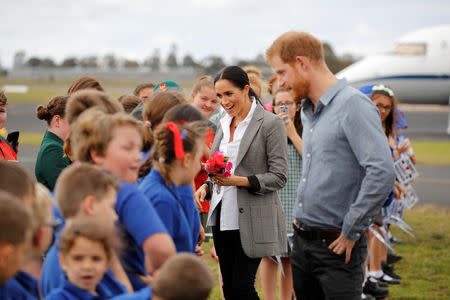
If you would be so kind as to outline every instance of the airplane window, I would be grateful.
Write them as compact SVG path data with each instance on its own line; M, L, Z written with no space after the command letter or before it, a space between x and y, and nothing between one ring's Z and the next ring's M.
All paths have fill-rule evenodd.
M397 47L393 50L394 54L403 55L425 55L426 53L426 44L424 43L401 43L396 46Z

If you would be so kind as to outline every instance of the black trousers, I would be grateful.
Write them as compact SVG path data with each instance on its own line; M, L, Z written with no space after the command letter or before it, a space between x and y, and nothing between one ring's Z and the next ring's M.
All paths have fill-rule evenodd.
M213 236L215 249L219 259L220 268L223 280L223 289L225 300L245 300L260 299L254 287L256 273L261 260L261 258L250 258L244 253L241 242L239 230L224 231L220 231L220 224L212 227ZM220 216L220 208L217 212L217 216Z
M291 254L291 259L293 274L294 288L298 299L306 300L311 299L343 299L347 300L354 299L361 299L362 287L364 276L364 262L367 255L367 236L363 235L354 245L349 263L345 265L345 254L338 255L327 248L335 239L322 239L310 241L302 238L294 231L293 244L293 248Z

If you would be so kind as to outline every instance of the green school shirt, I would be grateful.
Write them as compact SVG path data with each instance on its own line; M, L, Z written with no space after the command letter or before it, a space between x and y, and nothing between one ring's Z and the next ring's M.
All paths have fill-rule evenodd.
M56 181L59 175L64 168L73 163L69 158L64 156L63 147L64 143L65 142L52 132L46 131L37 157L35 169L35 174L37 181L41 183L45 186L51 191L53 191Z

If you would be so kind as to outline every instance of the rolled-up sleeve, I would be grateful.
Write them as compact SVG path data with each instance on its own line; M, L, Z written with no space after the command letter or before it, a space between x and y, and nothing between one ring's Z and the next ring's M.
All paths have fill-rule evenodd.
M393 165L394 165L387 138L382 129L380 118L376 107L365 99L356 95L350 99L342 118L341 123L345 135L358 162L365 172L357 198L352 204L343 221L342 230L344 236L351 240L357 240L372 222L374 217L376 216L393 187L395 176Z

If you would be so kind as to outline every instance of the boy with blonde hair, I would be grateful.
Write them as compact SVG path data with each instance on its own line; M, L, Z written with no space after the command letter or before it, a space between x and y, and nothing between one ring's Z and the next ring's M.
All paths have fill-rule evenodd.
M132 294L117 296L110 300L146 300L150 299L155 300L207 300L214 285L214 280L212 272L206 264L198 257L192 254L186 253L182 253L171 257L167 260L161 268L157 278L153 281L151 286Z
M112 229L117 218L114 208L116 201L116 197L118 186L114 178L110 175L89 164L79 163L65 169L61 174L57 181L55 188L55 194L57 201L59 210L67 226L71 224L77 217L93 218L107 228ZM41 281L41 288L44 296L47 296L51 291L64 285L65 279L58 257L59 252L58 248L59 244L57 235L57 239L50 249L44 262ZM130 287L126 275L121 268L117 258L118 257L114 257L111 264L111 268L105 273L98 287L100 293L107 298L127 292L125 286Z
M152 204L140 190L135 186L138 176L138 171L142 161L141 153L144 127L142 123L123 113L107 114L92 107L80 115L75 123L71 125L71 149L75 159L79 162L86 162L97 166L105 172L111 174L117 178L120 185L117 195L116 212L127 243L122 256L125 270L134 289L138 290L145 287L146 276L156 271L168 258L176 253L174 243Z

